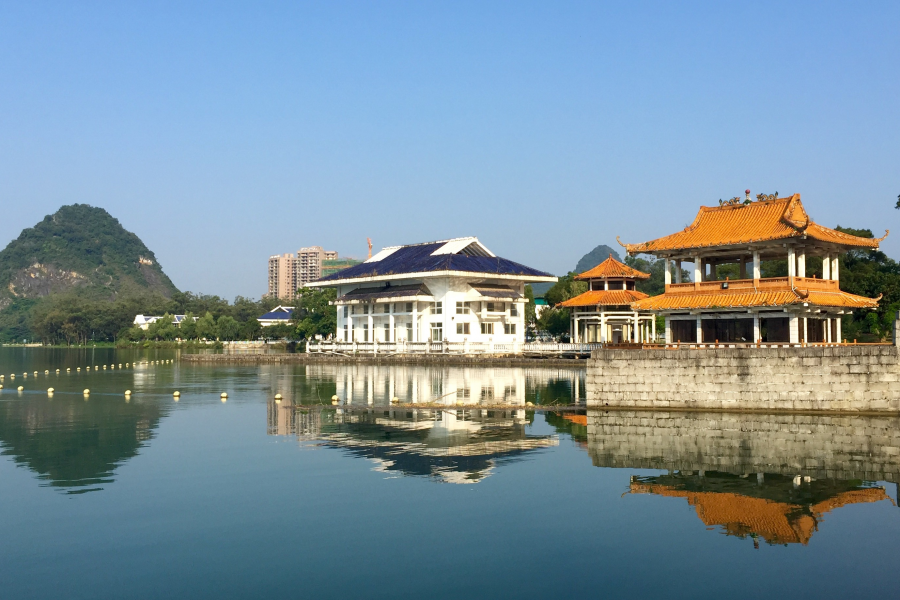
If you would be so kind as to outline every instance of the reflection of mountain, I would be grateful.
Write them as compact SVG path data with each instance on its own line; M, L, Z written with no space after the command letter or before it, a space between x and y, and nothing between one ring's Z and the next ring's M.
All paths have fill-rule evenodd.
M56 399L36 398L0 402L0 444L4 455L12 456L16 463L27 467L55 486L70 488L69 493L76 493L98 489L98 485L111 482L114 469L126 460L136 455L140 447L150 438L163 413L158 405L136 402L126 403L122 398L112 399L94 397L87 401L67 395L57 395Z
M558 437L526 435L525 410L370 410L358 412L324 410L296 411L272 403L269 412L270 433L294 434L307 439L314 437L327 446L342 449L354 456L368 459L376 463L378 470L406 475L432 477L441 481L453 483L475 483L488 476L497 466L520 459L532 451L557 445ZM284 414L286 408L296 414L290 423Z
M698 517L708 526L720 526L724 534L741 537L761 538L769 544L808 543L825 513L845 505L890 500L883 487L865 487L858 481L806 480L779 475L765 475L744 477L723 473L708 472L701 474L686 473L631 478L630 493L683 498L696 509Z
M720 526L727 535L758 537L771 544L808 543L825 513L844 505L889 499L884 488L867 485L864 481L900 481L900 431L898 418L629 411L587 411L587 447L594 464L600 467L666 469L670 474L631 478L630 492L686 499L707 526Z

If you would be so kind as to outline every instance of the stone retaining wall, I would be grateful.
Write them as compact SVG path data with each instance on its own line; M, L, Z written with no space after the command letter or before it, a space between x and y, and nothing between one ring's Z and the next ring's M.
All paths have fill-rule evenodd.
M185 362L201 364L327 364L430 365L504 367L551 367L584 368L588 361L584 359L570 358L539 358L436 354L360 355L352 356L305 353L237 354L184 354L179 358Z
M718 471L742 475L758 472L810 476L817 478L900 481L900 418L892 417L740 414L691 412L588 411L588 451L594 464L602 467L663 469L685 471Z
M900 412L900 350L891 344L865 346L817 347L798 347L774 349L743 348L656 350L597 350L589 360L586 384L588 407L596 407L784 411L810 412L819 411L843 411Z

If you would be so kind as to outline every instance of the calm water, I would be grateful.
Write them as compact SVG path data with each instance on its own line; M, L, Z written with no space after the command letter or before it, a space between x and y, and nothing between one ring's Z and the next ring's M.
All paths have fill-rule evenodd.
M525 401L548 405L585 398L583 370L267 366L218 368L162 364L87 373L84 366L175 358L173 353L140 354L0 348L0 372L6 376L0 399L0 584L3 598L240 598L269 596L343 598L655 597L714 598L896 596L895 568L900 554L900 511L896 504L900 465L896 419L584 411L580 414L525 410ZM445 404L444 410L391 409L392 398Z

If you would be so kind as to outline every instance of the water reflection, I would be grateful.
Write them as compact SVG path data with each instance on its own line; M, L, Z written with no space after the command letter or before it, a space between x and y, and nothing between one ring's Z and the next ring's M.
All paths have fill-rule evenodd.
M149 441L165 412L157 403L125 402L120 399L94 398L90 401L57 395L55 399L36 396L0 402L0 445L3 455L11 456L16 463L35 472L51 486L66 488L67 493L80 493L102 489L101 485L111 483L114 470L125 461L138 453L139 448Z
M900 475L900 422L897 418L622 411L589 411L586 417L587 449L595 466L635 469L665 469L669 474L631 477L629 493L685 499L707 527L718 527L727 535L753 538L756 547L760 539L769 544L808 543L828 512L847 505L892 500L884 486L872 482L891 482L895 496Z
M522 458L530 452L558 445L558 437L554 435L531 435L526 432L529 414L524 410L452 409L421 410L395 409L358 411L302 408L271 402L268 406L268 431L270 435L295 435L304 440L318 440L323 446L341 449L353 456L367 459L375 463L374 470L410 476L422 476L449 483L476 483L491 475L496 467Z

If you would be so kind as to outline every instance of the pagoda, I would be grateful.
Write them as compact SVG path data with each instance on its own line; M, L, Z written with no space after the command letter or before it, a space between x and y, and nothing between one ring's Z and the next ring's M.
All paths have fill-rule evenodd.
M801 203L800 194L781 198L759 194L756 201L751 201L749 189L743 202L738 197L714 207L701 207L693 223L680 232L640 244L622 244L631 255L645 253L666 260L665 294L635 301L631 308L665 315L665 343L836 343L841 341L841 315L855 309L876 309L879 300L845 293L839 287L839 255L852 250L876 250L884 237L875 239L855 236L819 225L811 220ZM781 277L761 277L761 262L787 260L787 274ZM693 262L693 282L681 281L682 262ZM807 261L810 257L822 257L822 266L817 273L808 272ZM721 276L722 265L729 265L738 275L736 279Z
M572 342L641 343L655 339L655 314L645 310L634 310L631 305L636 301L647 299L648 295L635 289L638 279L648 279L650 275L632 268L615 259L610 255L608 259L591 269L576 276L575 280L588 281L589 290L558 305L570 309L571 315L570 333Z

